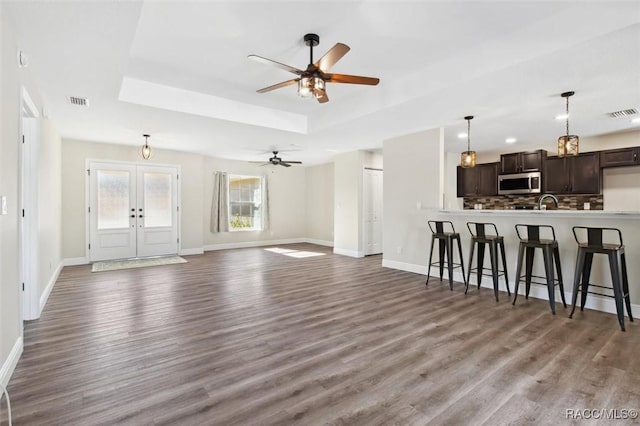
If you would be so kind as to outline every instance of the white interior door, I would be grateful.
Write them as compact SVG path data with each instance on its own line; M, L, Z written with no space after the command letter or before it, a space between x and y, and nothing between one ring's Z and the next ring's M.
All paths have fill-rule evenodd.
M363 177L364 225L364 237L365 255L369 255L382 253L382 244L383 234L382 230L383 194L383 174L382 170L365 169Z
M136 165L91 162L89 170L90 186L90 204L89 208L90 238L89 252L91 261L130 258L136 257L137 250L136 231L137 224L136 191Z
M178 254L178 219L177 181L178 177L177 168L173 167L151 166L137 166L137 256L142 257L174 254Z
M89 224L90 241L89 250L91 261L119 259L177 254L179 241L178 228L178 167L156 166L101 162L91 162L89 166L90 189Z

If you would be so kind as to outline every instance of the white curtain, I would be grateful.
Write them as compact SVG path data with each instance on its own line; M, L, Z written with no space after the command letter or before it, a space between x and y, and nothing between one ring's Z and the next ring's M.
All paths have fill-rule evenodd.
M264 231L269 228L269 200L268 191L267 176L263 176L262 183L262 230Z
M228 198L229 190L229 179L226 172L214 172L214 180L212 204L210 229L212 233L229 232L229 202Z

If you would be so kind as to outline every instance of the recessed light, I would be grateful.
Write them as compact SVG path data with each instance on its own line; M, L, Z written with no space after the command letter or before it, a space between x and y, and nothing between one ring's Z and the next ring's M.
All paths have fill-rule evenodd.
M555 119L558 120L564 120L568 118L569 117L568 114L563 114L555 116Z
M640 123L640 117L637 117L633 119L630 121L633 123Z
M467 137L467 133L458 133L458 138L462 139Z
M506 137L505 142L509 144L517 142L517 139L512 137L508 138L507 139Z

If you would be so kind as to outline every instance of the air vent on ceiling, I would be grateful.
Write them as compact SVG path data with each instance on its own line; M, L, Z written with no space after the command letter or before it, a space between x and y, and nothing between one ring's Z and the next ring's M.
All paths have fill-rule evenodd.
M628 109L609 113L608 115L613 118L617 118L626 117L634 115L639 114L640 112L639 110L635 108L630 108L632 109Z
M89 107L89 102L88 98L81 97L69 96L68 98L69 102L73 105L85 107Z

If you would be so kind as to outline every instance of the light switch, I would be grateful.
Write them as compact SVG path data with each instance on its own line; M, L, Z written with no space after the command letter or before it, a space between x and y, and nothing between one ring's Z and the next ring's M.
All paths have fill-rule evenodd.
M1 196L1 215L6 215L8 214L7 197L5 196Z

